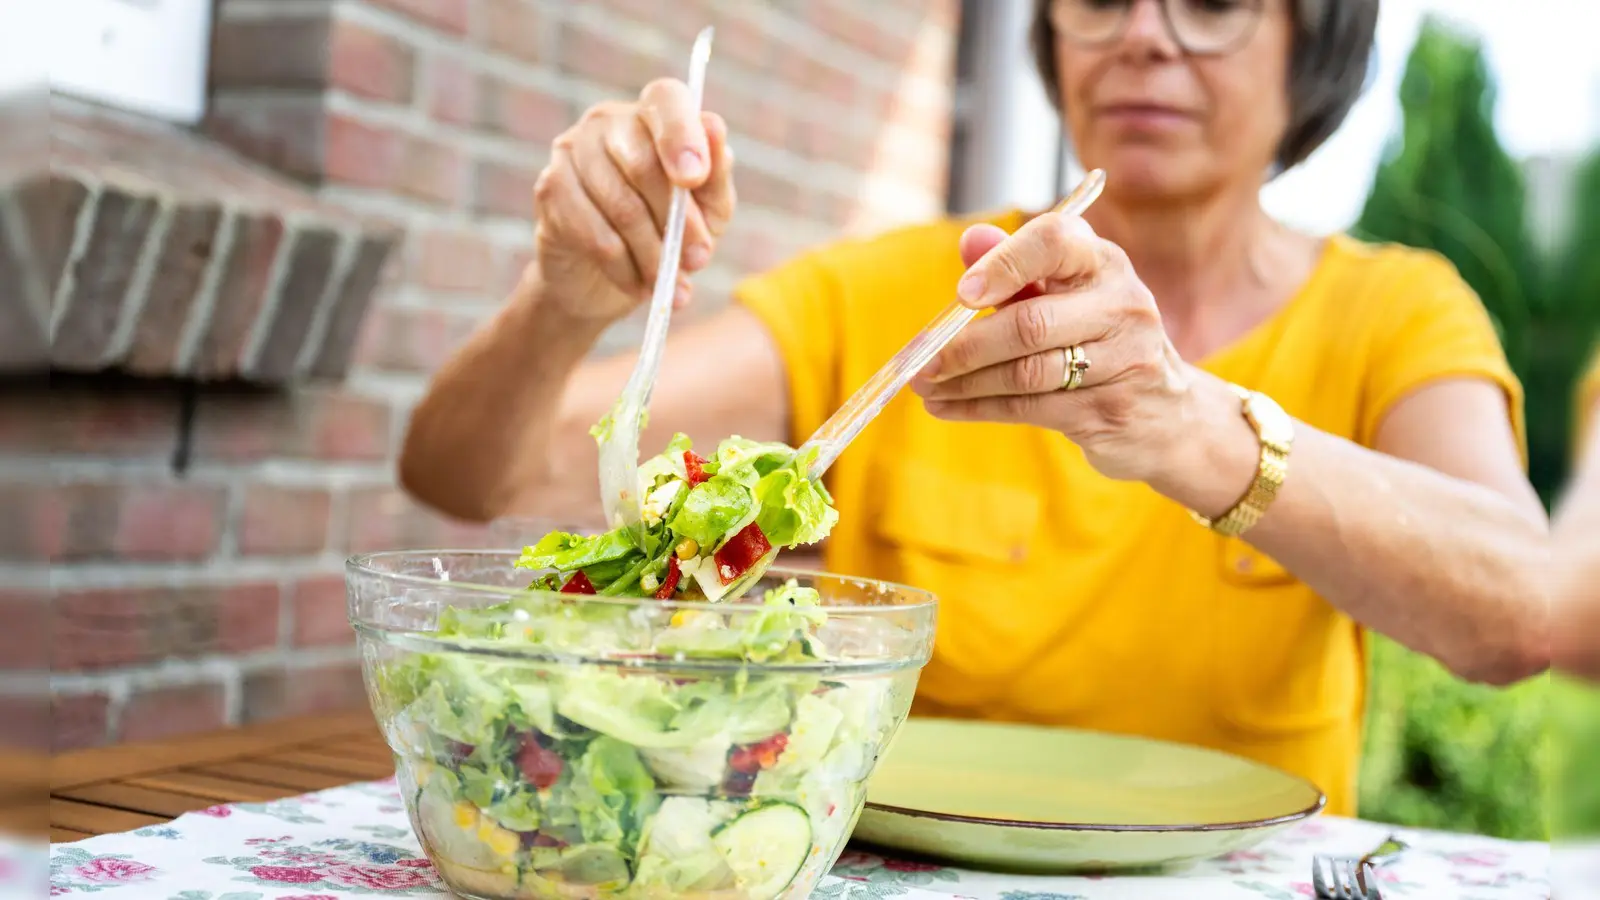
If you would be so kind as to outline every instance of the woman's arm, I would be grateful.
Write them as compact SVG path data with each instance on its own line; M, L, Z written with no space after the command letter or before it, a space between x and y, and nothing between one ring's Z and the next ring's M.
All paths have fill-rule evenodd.
M1586 450L1573 480L1558 509L1554 527L1553 597L1556 621L1555 663L1561 670L1591 680L1600 680L1600 395L1591 405L1591 422L1584 444Z
M1434 657L1465 678L1500 683L1521 679L1548 667L1548 607L1543 579L1548 557L1548 522L1524 475L1503 390L1483 381L1435 381L1392 406L1374 442L1380 452L1300 425L1284 484L1262 519L1243 536L1354 619ZM971 267L957 291L968 305L995 311L967 326L913 383L932 414L948 419L1023 422L1059 430L1081 448L1088 463L1110 478L1143 482L1188 508L1214 518L1235 507L1255 477L1262 446L1229 385L1185 362L1167 337L1158 307L1120 248L1099 238L1081 218L1048 215L1034 219L1010 236L980 226L967 231L962 250ZM1068 351L1080 347L1091 365L1067 386ZM1030 285L1044 295L1012 303Z
M1434 382L1397 403L1383 421L1373 450L1298 423L1286 480L1266 514L1244 537L1354 619L1440 661L1462 678L1501 685L1539 673L1549 666L1548 525L1541 503L1524 476L1503 390L1487 381ZM1195 384L1201 414L1194 432L1204 451L1178 457L1151 485L1176 501L1209 516L1220 515L1235 505L1255 476L1261 445L1241 414L1239 399L1213 377L1200 375Z

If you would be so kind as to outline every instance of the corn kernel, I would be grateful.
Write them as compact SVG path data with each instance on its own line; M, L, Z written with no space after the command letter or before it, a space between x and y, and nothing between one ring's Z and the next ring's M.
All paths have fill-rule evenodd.
M652 573L647 572L642 575L640 581L640 585L641 589L647 592L653 592L660 586L658 578Z
M697 613L692 610L680 610L671 617L670 621L671 627L682 627L696 617Z
M509 831L490 821L485 821L479 829L479 837L492 852L503 857L510 857L520 849L520 837L515 833Z
M691 538L685 538L677 547L675 552L679 559L686 560L695 557L699 551L699 545Z
M468 829L474 826L478 818L478 811L471 803L459 802L454 807L454 819L459 828Z

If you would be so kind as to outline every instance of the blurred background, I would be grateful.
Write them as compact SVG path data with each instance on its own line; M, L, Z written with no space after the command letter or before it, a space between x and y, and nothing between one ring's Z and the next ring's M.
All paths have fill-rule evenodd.
M8 674L41 673L48 650L50 716L35 716L22 747L61 750L164 737L365 703L345 613L341 561L361 550L485 544L491 533L417 509L393 484L398 437L431 371L500 303L528 258L532 185L554 137L586 106L683 70L691 37L707 22L719 30L705 101L732 125L741 210L697 296L722 297L736 280L819 242L951 212L1052 203L1075 170L1023 48L1030 0L874 0L730 0L51 0L31 12L50 35L53 87L47 120L27 46L0 55L0 81L7 93L5 140L0 276L10 285L0 306L0 600L9 623L39 622L53 594L53 628L11 629ZM1483 296L1528 393L1531 472L1547 502L1556 496L1571 457L1571 384L1600 324L1600 263L1583 251L1600 239L1600 75L1589 0L1385 0L1371 88L1342 131L1305 166L1267 188L1269 207L1293 225L1439 249ZM1548 835L1544 801L1558 763L1547 713L1577 689L1544 677L1505 691L1471 686L1392 644L1377 640L1362 817L1531 840ZM602 352L637 339L638 319L619 325ZM8 676L6 691L36 697L43 681Z

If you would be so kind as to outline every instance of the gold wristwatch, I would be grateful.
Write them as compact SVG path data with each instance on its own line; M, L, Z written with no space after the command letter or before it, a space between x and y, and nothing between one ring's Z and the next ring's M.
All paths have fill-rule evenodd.
M1243 415L1255 431L1261 444L1260 456L1256 475L1244 497L1230 510L1213 521L1191 510L1190 515L1200 524L1228 537L1237 537L1253 527L1265 513L1286 479L1295 430L1294 420L1275 401L1263 394L1234 385L1229 386L1241 399Z

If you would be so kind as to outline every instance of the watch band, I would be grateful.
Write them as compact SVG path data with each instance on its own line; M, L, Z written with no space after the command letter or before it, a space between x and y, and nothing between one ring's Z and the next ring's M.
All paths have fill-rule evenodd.
M1234 385L1229 387L1240 397L1245 417L1255 431L1261 444L1257 472L1243 498L1230 510L1213 520L1190 510L1190 514L1199 524L1227 537L1237 537L1256 525L1271 505L1286 479L1294 436L1293 420L1274 401L1262 394Z

